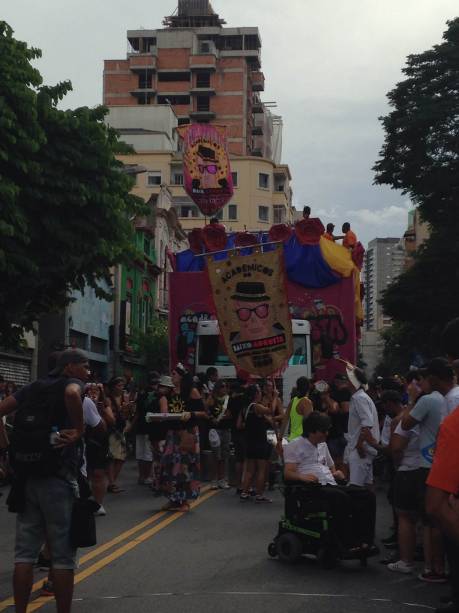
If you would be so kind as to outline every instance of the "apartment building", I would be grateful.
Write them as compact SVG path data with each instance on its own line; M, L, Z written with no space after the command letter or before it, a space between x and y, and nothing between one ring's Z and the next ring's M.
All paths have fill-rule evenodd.
M363 278L365 286L365 321L364 326L366 330L373 330L380 331L391 324L391 320L384 313L382 307L379 303L383 292L403 271L404 267L405 253L403 241L399 238L376 238L369 242L365 257L363 272Z
M128 51L126 59L110 59L105 61L103 97L105 106L170 104L177 116L179 125L195 122L227 125L230 154L244 156L251 155L272 158L275 154L282 123L259 98L264 89L264 76L261 70L261 38L257 27L227 28L225 22L213 10L209 0L179 0L176 14L163 20L164 29L127 30Z

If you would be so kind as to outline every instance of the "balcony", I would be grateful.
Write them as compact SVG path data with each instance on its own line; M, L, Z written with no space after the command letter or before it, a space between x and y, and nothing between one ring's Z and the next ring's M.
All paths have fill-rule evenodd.
M211 96L216 94L215 88L210 86L207 86L203 87L194 87L190 89L190 93L194 95L207 95Z
M264 91L265 87L265 78L263 73L259 71L255 71L257 72L252 72L252 90L257 92Z
M216 70L216 59L215 55L211 54L202 54L198 55L190 55L190 70L195 71L209 70L214 71Z
M252 112L255 114L259 114L264 113L264 108L263 104L257 95L252 98Z
M156 57L149 55L134 55L129 57L129 66L130 70L136 73L152 73L156 71Z
M209 121L215 119L216 115L216 113L210 110L196 110L198 111L194 111L190 112L190 117L195 120L199 122L200 121Z
M256 125L252 127L251 134L254 136L262 136L264 132L263 127L262 125Z
M261 66L261 49L244 49L240 50L226 49L222 49L220 52L220 58L231 57L246 57L247 63L252 66L253 70L258 70Z

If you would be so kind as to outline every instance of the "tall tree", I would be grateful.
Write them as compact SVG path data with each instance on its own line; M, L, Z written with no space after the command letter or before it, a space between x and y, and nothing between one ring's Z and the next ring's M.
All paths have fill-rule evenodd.
M404 331L400 341L417 338L419 347L425 352L440 350L432 341L436 336L435 332L451 318L459 313L459 52L459 17L448 23L442 43L423 53L409 56L403 71L407 78L399 83L388 95L391 111L382 121L385 132L385 141L375 168L375 183L388 184L408 195L420 211L422 219L430 225L431 236L416 255L414 265L397 279L386 291L382 301L385 312L403 325L398 329Z
M10 27L0 21L0 277L0 342L9 344L22 327L29 328L40 315L62 308L68 303L71 289L83 290L86 284L99 290L98 279L109 279L110 267L116 263L127 262L133 254L134 234L131 219L145 211L144 202L130 194L132 181L114 155L123 149L115 132L104 124L105 109L101 107L61 111L56 105L72 87L68 81L52 87L44 86L39 72L30 63L42 53L16 40Z

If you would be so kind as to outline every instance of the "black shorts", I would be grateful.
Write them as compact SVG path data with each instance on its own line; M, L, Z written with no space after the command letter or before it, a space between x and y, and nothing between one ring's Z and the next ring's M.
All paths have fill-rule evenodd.
M89 471L98 469L105 470L109 463L109 452L108 443L102 443L90 441L86 441L86 455L87 467Z
M268 460L271 456L272 450L272 446L267 442L253 443L247 443L246 452L246 458L252 460Z
M416 514L420 516L425 516L424 512L425 506L424 502L425 494L425 486L426 474L421 469L406 471L397 471L394 479L393 490L393 494L394 506L397 511Z

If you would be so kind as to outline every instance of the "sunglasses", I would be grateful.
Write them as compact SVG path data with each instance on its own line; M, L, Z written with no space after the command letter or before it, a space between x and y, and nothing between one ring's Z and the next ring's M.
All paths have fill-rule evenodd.
M236 311L239 320L243 322L248 321L253 313L260 319L264 319L268 316L269 312L269 304L261 304L254 308L250 308L246 307L241 308Z
M212 175L214 175L217 173L218 169L217 165L214 164L204 165L199 164L198 167L200 173L202 174L206 171L208 173Z

